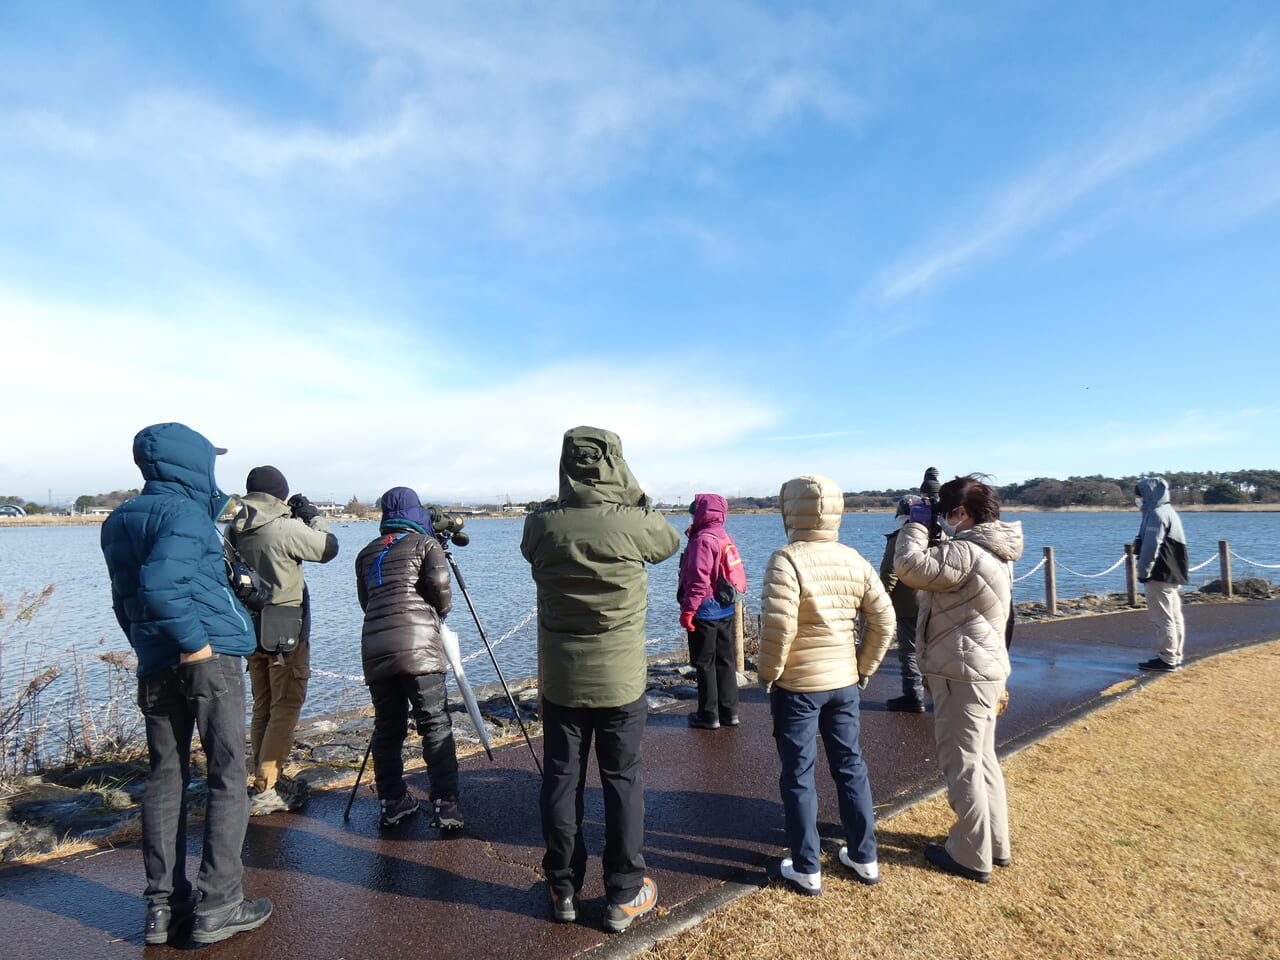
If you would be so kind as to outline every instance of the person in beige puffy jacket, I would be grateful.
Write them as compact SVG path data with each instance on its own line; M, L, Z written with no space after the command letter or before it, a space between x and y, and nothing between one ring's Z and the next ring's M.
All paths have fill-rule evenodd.
M1001 521L998 495L976 474L941 485L937 510L946 539L929 547L924 505L914 509L898 538L894 568L901 581L922 591L917 631L917 657L934 704L936 753L948 785L948 800L957 818L944 845L928 844L925 855L938 868L981 883L989 882L991 865L1008 866L1011 860L1005 783L995 750L996 719L1010 668L1006 633L1011 606L1013 564L1023 552L1022 524Z
M879 882L871 789L859 742L859 690L878 667L895 633L893 606L874 568L855 550L837 542L845 502L839 486L825 476L805 475L787 481L781 488L780 507L789 544L772 553L763 576L759 679L770 694L775 738L781 762L780 788L790 855L782 860L781 877L794 891L809 895L821 894L821 871L814 772L817 756L816 734L820 732L838 797L846 841L838 857L863 884ZM866 623L865 635L859 647L854 622L861 616Z

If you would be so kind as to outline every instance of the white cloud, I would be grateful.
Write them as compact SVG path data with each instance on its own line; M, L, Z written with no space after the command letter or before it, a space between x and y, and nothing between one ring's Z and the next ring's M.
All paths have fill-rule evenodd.
M43 336L5 378L0 397L7 410L31 409L40 426L9 437L0 465L0 486L10 492L65 491L66 498L132 485L137 479L129 458L131 435L147 423L183 421L231 451L219 463L219 477L226 489L238 488L251 465L275 462L297 487L321 496L369 495L403 482L439 497L492 500L499 491L523 499L553 493L562 431L585 422L618 432L642 482L661 478L694 458L714 460L745 437L773 425L781 415L759 390L643 357L602 359L582 355L515 375L456 388L425 336L372 318L343 318L366 335L337 341L321 336L325 322L313 323L311 336L296 337L290 315L240 314L233 323L194 310L176 324L154 315L102 311L36 301L0 291L0 335L38 328Z

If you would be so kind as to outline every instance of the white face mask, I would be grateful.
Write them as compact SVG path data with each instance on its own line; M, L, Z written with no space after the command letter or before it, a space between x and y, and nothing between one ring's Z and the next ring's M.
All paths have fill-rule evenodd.
M950 523L946 518L940 518L939 523L941 530L949 537L954 538L957 533L957 525Z
M1143 507L1143 499L1140 497L1135 497L1134 502L1136 507L1141 508Z

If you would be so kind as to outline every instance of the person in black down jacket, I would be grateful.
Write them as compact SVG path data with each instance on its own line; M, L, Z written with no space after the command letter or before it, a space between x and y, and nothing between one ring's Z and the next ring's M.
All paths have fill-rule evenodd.
M418 801L409 794L403 779L402 751L410 713L421 736L436 824L445 830L463 827L458 795L458 764L446 699L445 678L446 662L441 639L441 624L451 608L450 571L442 547L432 532L431 520L415 491L407 487L394 487L381 496L382 519L379 536L361 551L355 562L358 599L363 610L362 649L363 668L375 712L371 746L377 791L382 807L380 826L391 827L418 810Z

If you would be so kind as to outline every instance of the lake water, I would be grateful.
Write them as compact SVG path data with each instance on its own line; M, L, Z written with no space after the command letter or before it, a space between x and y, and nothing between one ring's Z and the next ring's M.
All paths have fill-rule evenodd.
M23 638L58 648L106 650L128 648L111 611L109 586L99 544L99 527L0 527L0 597L8 601L52 583L57 588L49 603L28 626L15 628L3 653L3 685L9 693L20 678L17 647ZM534 628L525 618L534 610L536 592L519 549L523 518L467 520L471 544L452 549L490 641L521 627L495 649L507 679L527 677L536 672ZM357 679L360 673L359 641L361 620L352 567L357 552L378 533L373 523L356 522L331 525L340 542L340 555L328 565L306 564L305 571L313 602L313 679L306 712L310 715L364 704L365 694ZM1005 514L1005 520L1022 520L1027 549L1014 574L1022 577L1040 561L1043 546L1054 546L1059 563L1081 574L1097 574L1117 561L1139 526L1137 511L1117 513ZM1193 566L1216 557L1218 539L1228 539L1235 553L1261 563L1280 564L1280 513L1183 513ZM741 547L751 587L749 610L757 611L762 572L769 553L785 541L779 515L731 515L726 526ZM679 561L675 558L650 569L649 643L653 653L684 648L685 634L679 629L675 592ZM884 551L884 534L894 527L890 514L846 514L840 540L860 551L877 569ZM476 654L466 668L472 683L492 682L497 677L455 583L454 611L449 620L460 636L464 654ZM1124 591L1123 568L1099 579L1078 578L1060 567L1057 575L1060 597ZM1043 573L1038 571L1014 587L1017 601L1043 599ZM1193 575L1193 585L1217 578L1217 559ZM1274 574L1235 562L1235 577ZM689 518L677 515L671 521L682 532Z

